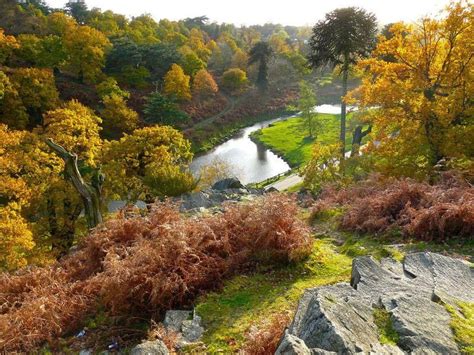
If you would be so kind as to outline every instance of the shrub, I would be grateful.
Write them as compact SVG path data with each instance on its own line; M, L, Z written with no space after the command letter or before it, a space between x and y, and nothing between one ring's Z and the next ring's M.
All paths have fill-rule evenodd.
M285 329L291 321L290 317L286 312L275 316L268 321L268 323L259 328L252 328L247 335L247 340L245 345L243 354L260 355L273 354L276 350Z
M343 207L345 211L342 216L341 225L344 229L367 233L380 233L393 229L401 229L405 236L429 241L433 240L442 241L456 236L463 237L472 237L474 233L474 188L466 182L451 173L445 173L440 182L434 185L418 182L408 179L397 180L393 179L385 180L375 177L357 185L342 190L327 189L323 192L322 197L313 207L313 215L317 215L328 208Z
M150 315L159 314L171 308L189 305L199 294L219 287L224 279L240 271L248 270L257 261L288 262L302 258L310 252L312 242L305 224L296 218L297 208L295 201L280 195L270 195L247 204L225 206L223 213L211 216L185 217L179 214L176 207L166 203L155 204L148 216L126 218L122 216L107 222L82 241L77 250L53 266L47 268L25 269L14 275L0 274L0 352L32 351L44 342L53 340L66 332L70 332L82 326L86 317L93 313L100 304L112 315Z

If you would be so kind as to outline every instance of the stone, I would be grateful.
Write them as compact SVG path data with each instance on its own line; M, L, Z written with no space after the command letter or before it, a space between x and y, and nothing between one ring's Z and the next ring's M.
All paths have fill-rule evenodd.
M179 334L178 346L181 347L198 342L204 333L204 329L201 325L202 319L192 311L180 310L171 310L166 312L165 317L163 324L166 328L174 331Z
M164 326L167 328L177 332L181 332L181 328L183 324L184 321L192 319L193 315L193 311L181 310L170 310L166 312L164 321L163 322Z
M215 183L212 187L213 190L217 190L236 189L242 189L246 187L237 179L235 178L226 178Z
M415 253L407 255L403 263L390 259L383 259L379 262L370 257L356 258L353 262L350 284L343 283L306 290L300 301L293 321L280 343L277 354L294 354L293 349L298 349L303 354L309 353L314 354L322 351L349 354L363 353L384 354L401 354L405 353L422 354L459 354L459 349L454 341L450 323L450 315L442 303L456 304L456 301L473 302L474 294L474 270L462 261L433 253ZM399 338L396 346L380 343L379 332L373 314L376 307L384 309L389 314L392 327L397 333Z
M147 341L136 346L131 350L130 354L133 355L168 355L169 351L166 346L163 342L159 340L154 340L156 341Z
M187 320L183 321L181 328L181 331L184 342L185 341L188 343L193 343L199 340L202 336L204 332L204 328L201 325L201 317L200 317L196 315L192 320Z
M304 341L288 333L288 331L285 331L285 334L278 347L275 353L277 355L311 355L311 352L306 345Z

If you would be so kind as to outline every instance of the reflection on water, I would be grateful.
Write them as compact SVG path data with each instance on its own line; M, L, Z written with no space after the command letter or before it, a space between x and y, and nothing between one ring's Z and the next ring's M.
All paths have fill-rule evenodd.
M274 153L260 144L255 143L248 137L251 133L278 121L286 119L288 117L283 117L258 123L252 126L245 128L240 131L232 138L205 154L195 158L191 165L191 170L196 174L200 171L201 167L208 165L217 160L226 162L234 167L237 177L245 184L259 182L289 170L290 168L288 164ZM340 113L340 106L334 105L323 105L315 107L315 111L323 113Z

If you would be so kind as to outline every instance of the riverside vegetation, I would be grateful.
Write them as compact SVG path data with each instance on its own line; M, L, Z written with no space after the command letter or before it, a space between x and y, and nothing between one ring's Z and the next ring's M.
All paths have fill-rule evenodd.
M326 312L339 302L339 288L356 295L350 284L322 287L348 281L366 263L391 268L394 276L404 261L431 256L412 252L436 252L445 265L459 267L469 281L474 260L474 150L473 99L474 7L466 1L453 2L437 18L423 18L417 24L391 23L378 34L375 16L359 8L336 9L311 28L271 25L243 27L211 23L204 17L155 22L148 14L131 19L109 11L89 10L83 2L71 3L64 9L53 9L41 1L0 0L0 287L0 352L59 353L112 350L127 353L144 340L163 343L171 352L273 354L279 346L298 346L291 340L304 335L292 321L296 311L302 319L307 298L326 294ZM225 176L226 167L210 166L197 178L188 171L194 152L207 149L242 124L285 110L299 110L301 115L276 123L252 136L274 150L304 175L303 189L295 193L269 192L244 186ZM458 300L437 291L426 303L434 304L444 323L450 351L471 354L474 342L472 292L463 292L473 284L462 284ZM380 299L378 308L367 310L370 323L364 330L381 349L409 349L396 312ZM182 345L179 334L162 324L167 311L174 309L192 310L201 320L205 330L200 341ZM341 115L316 114L313 107L341 99ZM105 206L112 200L125 200L127 207L110 214ZM345 351L357 345L344 337ZM146 202L146 210L133 207L136 201ZM375 282L363 274L357 282ZM411 282L409 273L396 282ZM358 106L357 112L346 112L349 105ZM380 286L389 281L380 276Z

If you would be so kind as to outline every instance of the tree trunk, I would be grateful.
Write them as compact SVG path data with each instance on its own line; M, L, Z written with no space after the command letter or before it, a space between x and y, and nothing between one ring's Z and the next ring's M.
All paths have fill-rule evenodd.
M345 159L345 151L346 129L346 104L343 99L347 94L347 85L349 68L348 59L346 59L346 63L344 63L342 84L343 88L342 90L341 105L341 120L340 139L342 147L341 150L341 165Z
M352 143L351 156L352 157L359 155L359 151L362 141L363 138L371 132L373 126L369 126L367 130L363 131L362 130L362 126L358 125L355 129L353 135Z
M73 185L80 195L84 205L84 208L88 226L91 229L102 223L102 217L100 208L101 194L101 188L103 181L103 177L98 173L92 180L91 184L84 182L77 165L78 160L78 156L67 151L61 146L55 143L52 139L48 139L46 142L49 147L54 150L57 155L65 161L65 174L71 181Z

